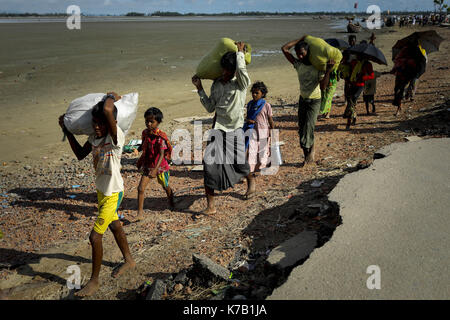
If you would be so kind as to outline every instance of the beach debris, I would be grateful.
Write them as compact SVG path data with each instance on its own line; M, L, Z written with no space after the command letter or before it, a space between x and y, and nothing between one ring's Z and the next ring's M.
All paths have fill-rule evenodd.
M175 292L181 292L179 291L183 290L184 286L180 283L176 283L178 284L175 284L174 289Z
M187 238L190 239L200 236L203 232L211 229L210 225L205 227L200 228L186 229L185 232L188 233Z
M178 273L174 280L174 282L184 284L186 284L189 279L188 280L187 274L187 270L182 270L182 271Z
M72 187L73 189L78 188L82 187L80 186L82 185L72 185Z
M76 195L69 195L67 196L71 199L75 199L76 197Z
M235 266L235 270L236 268L239 272L244 273L248 272L250 270L250 266L248 262L244 260L245 261L238 261Z
M198 165L193 167L189 170L191 171L196 172L203 172L203 165Z
M178 122L179 123L183 123L195 121L210 120L214 117L212 116L189 116L191 117L186 117L174 119L174 121Z
M32 169L32 167L28 165L23 167L25 168L23 169L30 170Z
M142 140L136 139L132 140L128 143L128 144L123 147L123 152L127 153L131 153L135 151L134 150L139 148L142 144Z
M321 187L324 182L323 180L315 180L311 183L311 187L312 187L316 188Z
M163 280L158 279L154 282L153 282L149 289L146 299L147 300L162 300L162 297L166 291L166 285Z
M405 140L410 142L414 142L418 141L423 140L421 137L417 136L407 136L409 137L405 137Z

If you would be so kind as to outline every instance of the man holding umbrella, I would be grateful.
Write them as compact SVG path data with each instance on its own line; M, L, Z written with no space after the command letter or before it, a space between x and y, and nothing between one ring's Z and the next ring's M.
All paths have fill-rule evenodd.
M396 43L392 49L392 59L394 62L394 67L391 71L391 73L396 75L393 106L394 105L398 107L396 114L397 116L401 111L401 106L404 95L405 88L409 83L406 98L414 99L417 82L421 75L425 72L427 60L427 54L438 51L441 43L444 39L438 35L436 31L430 30L431 31L416 32L407 37L400 40Z
M347 106L343 117L347 119L346 129L349 130L351 125L355 125L357 116L356 107L357 101L363 90L366 82L368 80L374 79L374 73L372 65L361 53L358 53L356 59L350 62L351 68L349 86L346 99L347 99Z
M390 72L396 76L395 82L393 106L397 106L396 116L400 115L402 102L404 96L404 92L407 85L409 85L407 91L405 99L412 99L413 101L416 89L416 84L421 75L425 72L426 66L426 54L419 44L415 47L405 47L396 57L394 61L394 67Z
M350 70L349 88L347 94L347 107L344 113L344 116L347 120L346 130L350 129L350 126L356 124L356 119L357 115L356 110L356 103L364 88L366 81L374 79L374 73L372 65L369 61L372 61L381 64L387 65L386 59L383 53L378 48L366 42L354 46L348 49L349 52L356 54L357 58L350 63L351 71Z

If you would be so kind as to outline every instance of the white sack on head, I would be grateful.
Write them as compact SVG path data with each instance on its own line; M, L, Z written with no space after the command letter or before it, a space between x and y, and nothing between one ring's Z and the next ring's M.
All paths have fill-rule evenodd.
M69 132L76 135L90 135L94 133L94 130L92 126L92 116L91 112L94 106L103 99L107 95L104 93L92 93L76 99L71 102L64 116L64 123ZM114 103L117 109L117 123L118 125L126 135L136 117L138 105L138 93L128 93L130 94L123 95L122 98Z

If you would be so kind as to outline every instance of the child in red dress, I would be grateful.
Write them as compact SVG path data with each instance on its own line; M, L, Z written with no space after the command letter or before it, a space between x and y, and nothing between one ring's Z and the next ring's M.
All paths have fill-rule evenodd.
M158 182L166 192L170 206L174 208L174 198L173 191L169 185L170 169L168 162L171 157L172 147L166 134L158 128L163 118L162 112L156 108L150 108L145 112L144 116L147 129L142 132L142 146L136 151L142 151L142 154L137 163L138 170L142 168L143 172L138 189L138 221L142 218L143 214L144 194L145 190L151 178L156 178Z

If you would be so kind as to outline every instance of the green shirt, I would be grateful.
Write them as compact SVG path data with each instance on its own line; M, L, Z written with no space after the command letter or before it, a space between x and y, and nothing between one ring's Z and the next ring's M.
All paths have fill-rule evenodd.
M296 60L293 65L297 72L300 86L300 95L305 99L321 99L320 80L324 78L324 73L318 70L312 65L307 65L298 60Z
M246 68L244 53L240 52L237 52L237 64L235 77L228 82L224 83L218 79L214 81L211 87L211 92L210 97L207 96L204 90L198 92L202 104L209 113L216 112L216 120L214 129L222 130L226 132L230 132L243 127L244 123L244 116L246 96L246 91L250 84L250 80Z

